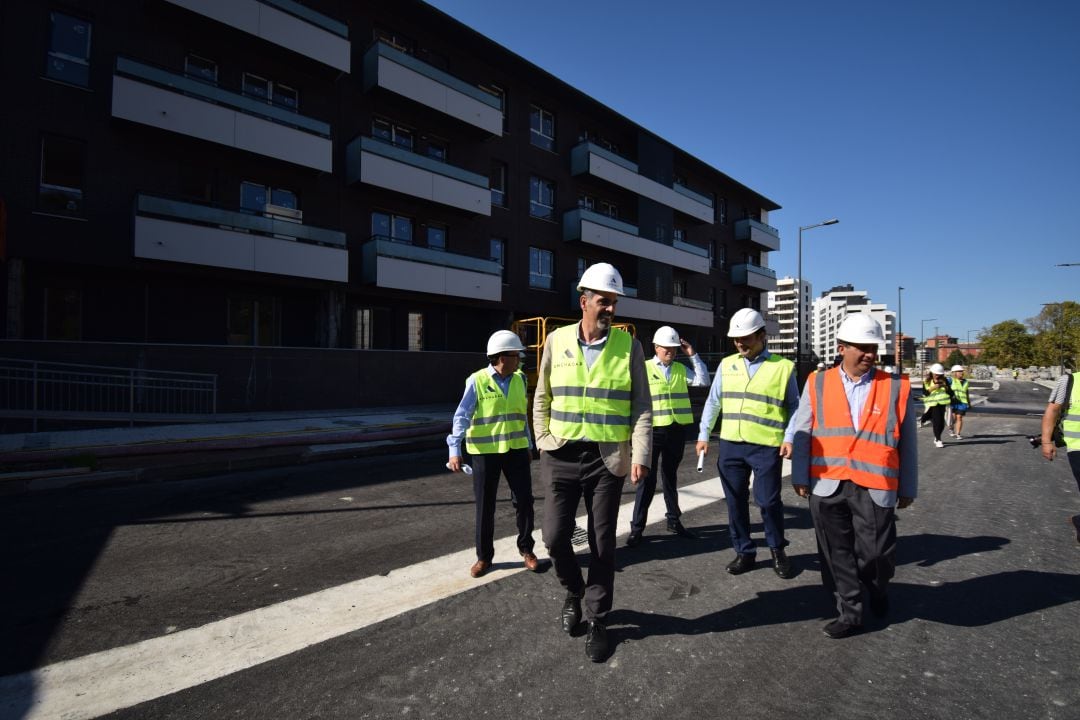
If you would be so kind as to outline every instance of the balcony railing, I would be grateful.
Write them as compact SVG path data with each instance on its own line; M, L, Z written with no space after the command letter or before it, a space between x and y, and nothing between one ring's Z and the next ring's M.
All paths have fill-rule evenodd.
M733 285L746 285L753 288L764 290L774 290L776 283L776 272L770 268L758 266L750 263L732 265L731 276Z
M780 235L779 230L759 221L750 218L746 218L735 222L735 240L748 240L770 251L780 250Z
M277 8L282 11L320 27L345 39L349 36L347 24L321 14L293 0L258 0L263 3Z
M181 74L121 56L116 60L116 73L120 75L226 107L270 121L302 130L327 138L331 136L331 128L329 124L239 93L227 90Z
M565 241L580 241L630 255L644 258L668 265L706 274L711 271L708 250L691 244L676 240L671 246L640 235L638 227L626 222L579 206L563 214L563 237Z
M252 213L146 194L138 194L136 202L136 214L157 217L223 229L257 234L343 248L346 246L346 233Z
M369 256L376 257L387 257L498 276L501 278L502 269L498 262L460 254L397 242L387 236L375 235L363 247L363 256L366 263Z
M480 188L487 194L489 190L489 182L487 177L425 155L420 154L369 136L360 136L350 144L350 150L358 142L360 149L425 170L473 185Z
M672 304L684 307L687 307L702 310L713 311L713 303L697 300L677 295L673 297Z

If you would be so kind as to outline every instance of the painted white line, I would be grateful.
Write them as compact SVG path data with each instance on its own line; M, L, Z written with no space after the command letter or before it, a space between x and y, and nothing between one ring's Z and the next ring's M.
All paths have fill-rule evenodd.
M17 675L0 677L0 716L7 717L19 711L22 718L93 718L192 687L264 663L522 571L513 535L495 542L495 560L500 563L512 558L511 567L497 568L478 580L469 577L467 570L476 558L473 547L379 575L370 577L176 633L58 663ZM718 477L679 488L681 509L687 511L702 507L725 497ZM620 506L618 526L621 535L628 532L633 502ZM653 501L647 521L651 524L664 518L664 503ZM587 525L586 515L576 519L581 528Z

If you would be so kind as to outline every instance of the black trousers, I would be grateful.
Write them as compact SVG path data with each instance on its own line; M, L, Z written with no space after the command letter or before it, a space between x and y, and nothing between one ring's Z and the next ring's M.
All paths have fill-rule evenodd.
M530 470L530 457L528 449L519 449L501 453L471 455L476 513L476 551L478 559L491 562L493 558L494 520L496 499L500 474L505 474L512 495L516 500L515 506L517 531L517 547L520 553L533 551L534 508Z
M944 405L936 405L927 408L921 417L919 422L924 422L929 416L932 426L932 430L936 441L940 439L945 426L945 411L948 406Z
M842 481L834 494L825 498L811 494L810 505L821 562L823 585L835 596L840 621L859 626L863 618L862 586L866 587L872 597L882 597L886 594L888 581L894 576L896 537L895 508L883 508L874 503L867 489L849 481Z
M667 521L675 521L682 515L678 501L677 480L677 469L682 460L685 449L686 426L674 422L672 425L654 428L653 433L653 454L652 465L646 478L637 485L635 503L631 523L631 529L639 532L644 529L652 500L654 496L659 473L666 510Z
M590 620L602 620L612 608L615 564L615 542L617 518L625 477L614 476L606 467L595 442L572 442L555 451L541 453L541 474L546 491L543 526L543 538L560 584L569 592L584 597L584 616ZM588 518L587 527L588 542L591 554L587 581L583 576L571 540L577 509L583 497Z

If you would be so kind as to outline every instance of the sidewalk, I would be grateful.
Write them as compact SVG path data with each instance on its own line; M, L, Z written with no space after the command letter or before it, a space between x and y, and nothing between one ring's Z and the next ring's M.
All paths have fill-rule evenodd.
M259 468L385 453L406 447L410 450L444 447L454 407L430 405L321 411L227 414L199 423L0 435L0 496L69 487L166 480Z

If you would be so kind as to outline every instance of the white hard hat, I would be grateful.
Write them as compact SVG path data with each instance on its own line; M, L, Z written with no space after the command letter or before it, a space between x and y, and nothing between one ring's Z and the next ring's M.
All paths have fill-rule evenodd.
M667 347L681 347L681 340L679 334L675 329L669 326L660 326L653 335L652 344Z
M504 352L511 352L515 351L522 352L526 350L518 335L510 330L499 330L492 334L487 343L487 356L497 355Z
M586 289L603 292L612 292L618 295L624 295L623 281L619 272L610 263L597 263L588 267L582 275L577 286L579 292Z
M929 369L932 374L939 375L945 375L945 370L942 364L938 363L933 363Z
M958 364L951 367L950 372L964 371L964 367Z
M744 308L737 311L731 318L729 325L728 337L735 338L745 337L750 335L765 327L765 322L763 317L758 311L751 308Z
M821 370L824 369L825 369L825 365L823 362L819 362L817 365L817 369Z
M840 325L836 336L838 341L856 344L867 344L884 342L884 336L880 324L867 314L858 313L847 316Z
M885 373L889 374L893 374L894 370L893 366L889 365L886 365L882 368Z

